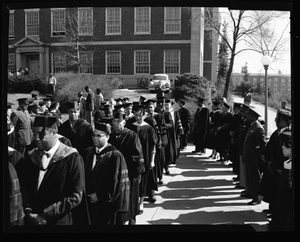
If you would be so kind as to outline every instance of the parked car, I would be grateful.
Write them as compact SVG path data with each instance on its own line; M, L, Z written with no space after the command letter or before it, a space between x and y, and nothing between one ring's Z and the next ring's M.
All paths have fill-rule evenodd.
M168 75L166 74L154 74L153 79L150 81L148 89L150 92L154 92L158 90L159 88L163 90L163 91L168 93L170 91L171 83Z

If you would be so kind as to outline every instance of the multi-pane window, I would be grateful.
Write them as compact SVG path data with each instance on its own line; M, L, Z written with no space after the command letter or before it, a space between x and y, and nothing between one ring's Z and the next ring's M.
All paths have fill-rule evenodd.
M9 38L13 38L14 36L14 13L10 13L9 18Z
M106 54L106 73L109 74L121 74L121 52L119 51L107 51Z
M93 73L93 52L91 51L84 51L80 52L80 73Z
M86 8L82 9L78 9L79 25L79 34L82 35L92 35L93 33L93 9L91 8L85 9Z
M180 51L178 50L165 50L164 53L164 73L180 73Z
M106 34L121 34L121 8L106 8Z
M164 32L167 33L180 33L181 31L181 8L179 7L165 7Z
M38 11L34 11L32 12L26 12L26 28L27 36L39 36L39 13Z
M136 7L135 10L135 34L150 34L151 18L151 12L150 7Z
M140 51L135 51L135 74L150 74L150 51L146 50L138 50Z
M15 71L15 55L14 53L10 53L9 55L8 53L8 71L12 73L15 73L16 69Z
M54 10L51 12L52 16L52 36L60 36L65 35L66 16L66 14L65 10Z
M56 73L62 72L66 72L66 54L64 53L58 52L54 52L53 55L53 72Z

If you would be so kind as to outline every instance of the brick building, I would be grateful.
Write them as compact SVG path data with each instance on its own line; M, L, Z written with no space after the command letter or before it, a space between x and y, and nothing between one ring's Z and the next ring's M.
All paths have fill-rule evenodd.
M74 70L78 69L80 73L87 73L95 75L104 75L111 78L122 78L125 87L135 87L138 78L151 78L154 73L167 73L173 80L178 74L189 72L201 75L212 81L216 80L218 37L200 16L204 13L204 8L198 7L84 7L76 8L43 8L10 10L9 29L9 47L8 70L14 72L19 68L29 68L30 73L43 74L54 73ZM77 55L77 51L71 51L76 45L75 39L71 40L71 36L76 36L78 43L80 66L71 63ZM218 8L209 8L216 20L219 20ZM76 28L72 27L76 21Z
M276 93L287 96L291 94L291 75L289 74L282 74L280 73L276 74L272 73L268 73L268 86L269 90L273 93ZM259 86L259 84L264 91L265 83L265 74L263 73L249 73L248 80L250 82L258 86ZM231 79L232 77L232 86L238 86L244 79L244 74L242 73L233 73Z

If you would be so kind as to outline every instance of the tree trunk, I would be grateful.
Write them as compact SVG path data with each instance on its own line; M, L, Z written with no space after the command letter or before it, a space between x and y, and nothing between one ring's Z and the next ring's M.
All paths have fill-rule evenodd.
M231 55L230 61L229 68L227 72L225 85L224 89L223 98L224 96L227 100L230 85L231 79L232 69L233 71L234 59L235 55L233 52Z

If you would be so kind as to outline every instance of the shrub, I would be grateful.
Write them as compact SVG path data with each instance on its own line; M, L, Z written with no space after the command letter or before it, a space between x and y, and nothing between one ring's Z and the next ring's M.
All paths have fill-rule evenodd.
M96 88L100 88L103 95L105 99L111 98L113 90L119 88L121 82L116 78L105 78L105 76L101 76L82 74L78 74L69 72L67 73L57 73L55 76L57 80L56 99L60 102L61 108L60 108L62 112L65 112L66 107L65 104L67 102L72 102L76 100L78 91L85 92L84 87L89 86L94 93Z
M27 76L22 76L14 77L16 76L10 77L8 78L7 87L7 92L10 93L29 93L33 90L36 90L43 94L45 94L47 89L47 84L46 75L41 75L31 74Z
M176 100L181 98L192 101L196 101L198 97L205 97L208 101L216 94L216 90L214 84L213 84L205 78L191 73L185 73L178 76L176 81L174 90L173 91L173 96Z

